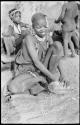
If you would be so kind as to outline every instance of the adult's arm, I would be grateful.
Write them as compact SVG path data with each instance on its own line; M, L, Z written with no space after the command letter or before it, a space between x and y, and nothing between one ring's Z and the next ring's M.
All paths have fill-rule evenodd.
M67 6L66 2L62 7L62 9L60 17L62 20L63 18L64 17Z
M66 2L62 7L61 13L57 20L56 19L55 23L59 23L61 20L62 22L62 20L64 17L67 6Z

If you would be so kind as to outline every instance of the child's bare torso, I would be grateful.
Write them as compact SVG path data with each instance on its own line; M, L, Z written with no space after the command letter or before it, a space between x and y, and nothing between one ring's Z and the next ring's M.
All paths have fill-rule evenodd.
M44 56L47 49L47 46L45 40L44 43L39 43L41 42L37 40L35 36L33 37L34 41L33 39L34 42L33 42L35 49L35 50L38 55L39 60L40 60L44 57L41 56ZM30 59L28 52L26 54L26 50L25 43L24 41L22 48L22 52L25 60L30 61L31 61L31 57Z

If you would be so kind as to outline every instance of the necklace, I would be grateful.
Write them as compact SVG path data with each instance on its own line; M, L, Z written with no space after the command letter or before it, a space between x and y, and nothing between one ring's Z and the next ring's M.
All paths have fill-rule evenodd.
M38 41L43 42L46 40L46 37L41 38L37 35L34 36L36 37Z

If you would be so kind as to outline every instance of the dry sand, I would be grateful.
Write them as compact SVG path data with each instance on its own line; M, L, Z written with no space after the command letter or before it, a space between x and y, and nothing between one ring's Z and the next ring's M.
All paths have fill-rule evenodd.
M55 95L51 94L49 95L46 93L41 93L37 96L32 96L28 94L22 95L16 95L12 96L11 102L9 103L4 103L3 95L1 99L2 100L1 105L1 122L4 123L39 123L43 124L47 123L61 123L79 123L79 56L74 57L76 58L66 58L66 59L61 61L61 66L63 70L65 79L70 81L71 86L73 89L73 90L63 96L61 95ZM3 89L3 88L6 83L11 77L11 72L9 71L3 71L1 74L1 89Z

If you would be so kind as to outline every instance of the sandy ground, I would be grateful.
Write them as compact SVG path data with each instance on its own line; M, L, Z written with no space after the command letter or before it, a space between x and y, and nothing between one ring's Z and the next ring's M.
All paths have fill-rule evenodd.
M66 59L61 61L61 66L63 70L65 79L70 81L70 84L73 89L69 92L63 96L61 95L55 95L51 94L49 95L46 93L41 93L37 96L32 96L28 94L24 95L18 95L12 96L12 99L10 103L4 103L4 99L2 97L1 100L2 100L1 105L1 122L4 123L38 123L42 124L49 123L61 123L79 123L79 56L74 57L76 58L66 58ZM11 77L12 76L10 71L3 71L1 74L1 89L3 89L3 88L6 83Z

